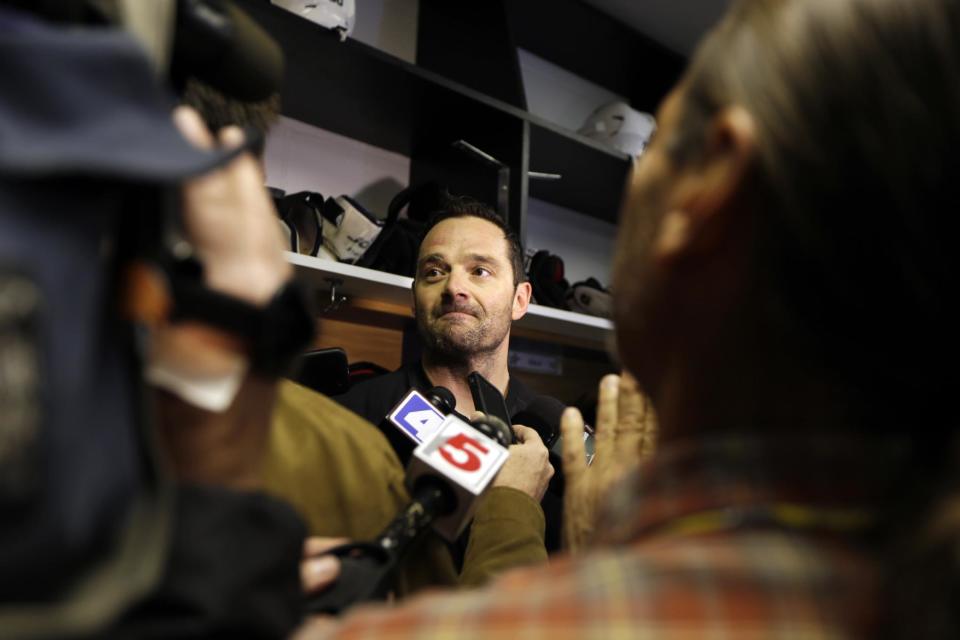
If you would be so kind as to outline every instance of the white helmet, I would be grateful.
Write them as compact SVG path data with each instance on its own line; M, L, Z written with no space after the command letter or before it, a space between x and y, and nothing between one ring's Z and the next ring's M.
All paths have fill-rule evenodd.
M578 132L583 135L606 143L631 156L638 156L643 152L656 127L656 121L652 115L634 110L624 101L615 101L599 108L592 113Z
M343 40L352 32L355 21L355 0L271 0L272 3L299 15L326 28L337 31Z

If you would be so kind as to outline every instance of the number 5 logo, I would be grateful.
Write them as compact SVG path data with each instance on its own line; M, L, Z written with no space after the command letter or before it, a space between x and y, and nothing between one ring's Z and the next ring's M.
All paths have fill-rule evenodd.
M452 465L467 472L475 472L481 468L480 455L489 453L488 449L479 442L463 432L448 439L438 450L441 456Z

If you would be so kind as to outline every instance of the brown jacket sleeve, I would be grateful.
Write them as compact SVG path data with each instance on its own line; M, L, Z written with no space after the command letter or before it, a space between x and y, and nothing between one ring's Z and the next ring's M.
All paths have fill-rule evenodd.
M325 396L288 381L280 382L263 473L266 489L294 504L306 520L310 534L317 536L341 536L361 540L376 536L410 498L404 484L404 471L385 438L375 427Z
M516 567L546 562L547 554L544 544L545 519L541 507L532 497L516 489L505 487L492 487L478 505L471 528L471 532L459 581L460 586L471 587L482 585L494 576Z
M284 380L280 385L263 472L265 490L291 503L305 519L310 535L364 540L375 537L411 499L404 483L404 470L385 437L375 426L323 395ZM428 586L476 585L509 568L541 561L547 557L543 544L543 516L539 506L521 491L495 487L479 504L459 581L448 546L431 531L411 548L397 575L396 590L398 596L409 594Z

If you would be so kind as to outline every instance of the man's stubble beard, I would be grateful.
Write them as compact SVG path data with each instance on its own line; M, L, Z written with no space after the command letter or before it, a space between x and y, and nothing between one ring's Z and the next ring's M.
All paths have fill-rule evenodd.
M466 329L459 325L446 322L441 323L439 317L433 319L432 324L420 309L416 309L417 328L425 349L435 360L453 363L465 363L491 355L496 351L508 336L512 321L510 312L512 303L498 313L481 315L476 325Z

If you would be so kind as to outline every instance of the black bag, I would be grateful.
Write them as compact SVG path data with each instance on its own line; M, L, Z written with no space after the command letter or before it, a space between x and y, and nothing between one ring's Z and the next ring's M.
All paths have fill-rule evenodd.
M397 194L390 203L384 227L377 238L356 264L360 266L409 277L415 275L417 255L422 235L431 216L442 209L446 199L444 191L437 182L429 182L406 188ZM408 217L404 219L398 218L404 207L408 207Z
M528 271L529 278L533 291L534 301L538 304L559 309L567 309L566 297L570 287L565 277L563 260L558 256L545 250L540 250L531 259Z

